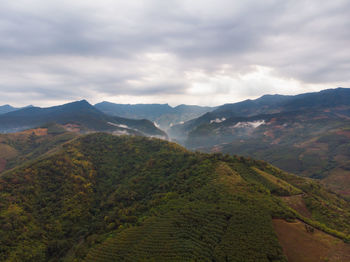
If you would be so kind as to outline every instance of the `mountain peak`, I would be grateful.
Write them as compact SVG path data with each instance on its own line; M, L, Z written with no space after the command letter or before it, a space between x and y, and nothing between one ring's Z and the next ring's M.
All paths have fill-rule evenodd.
M88 108L92 108L96 110L87 100L83 99L83 100L76 101L68 103L54 107L51 108L68 108L75 109Z

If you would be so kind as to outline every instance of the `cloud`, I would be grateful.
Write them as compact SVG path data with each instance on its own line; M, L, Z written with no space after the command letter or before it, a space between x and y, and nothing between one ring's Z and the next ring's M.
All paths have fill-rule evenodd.
M255 97L269 92L291 94L348 85L350 81L350 39L349 0L324 1L281 1L273 0L259 1L255 0L241 1L222 0L218 1L182 0L145 0L141 1L83 0L70 1L18 0L14 1L2 1L0 12L0 103L49 105L84 98L96 103L100 99L126 103L125 99L132 101L168 102L172 104L184 103L217 104Z

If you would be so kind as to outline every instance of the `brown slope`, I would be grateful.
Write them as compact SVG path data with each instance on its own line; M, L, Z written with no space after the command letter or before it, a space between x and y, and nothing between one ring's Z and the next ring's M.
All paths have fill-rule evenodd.
M311 228L304 223L298 220L291 223L281 219L274 219L273 224L279 240L284 252L287 257L289 262L311 262L330 261L345 262L350 261L350 245L345 243L341 240L316 229L311 232L306 228Z

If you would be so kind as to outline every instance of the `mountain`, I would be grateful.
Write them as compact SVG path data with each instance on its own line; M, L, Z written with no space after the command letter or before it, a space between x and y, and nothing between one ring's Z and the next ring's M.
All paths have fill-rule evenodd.
M15 108L9 105L2 105L4 106L0 106L0 114L3 114L17 110L19 109L17 108Z
M25 107L19 108L12 107L11 105L2 105L4 106L0 106L0 115L3 114L4 114L15 111L20 109L34 107L31 105L29 105Z
M350 89L346 88L337 88L335 89L328 89L317 92L301 94L293 96L273 95L265 95L255 100L247 100L239 103L227 104L221 106L212 112L214 116L224 116L228 117L233 116L245 116L245 117L262 114L269 114L289 111L306 110L328 107L337 107L341 105L350 106Z
M338 196L326 190L315 181L288 174L262 161L256 161L248 158L217 154L193 153L176 144L153 138L125 136L116 136L94 132L62 145L60 149L45 157L6 172L0 175L0 261L7 261L228 261L288 261L318 261L322 259L346 261L350 254L349 238L350 230L350 204Z
M173 127L169 132L170 136L183 143L189 148L249 156L267 161L285 170L299 175L322 179L330 187L343 195L350 196L350 181L347 175L350 169L350 132L350 89L339 88L294 96L264 96L256 100L249 100L234 104L227 104L198 118Z
M350 107L350 89L346 88L339 88L335 89L329 89L318 92L302 94L294 96L272 95L266 95L254 100L246 100L241 102L222 105L218 107L218 108L199 117L177 125L174 125L169 131L170 136L183 142L186 136L190 131L203 124L209 124L215 122L221 122L227 119L237 117L249 117L268 114L274 114L284 112L322 109L327 108L338 108L342 106L346 108L342 111L348 114L348 107Z
M169 129L172 125L192 119L198 117L203 114L210 111L214 110L216 108L208 107L204 107L192 105L181 105L174 107L172 107L167 104L136 104L132 105L128 104L118 104L107 102L102 102L95 105L95 107L106 114L111 115L135 119L148 119L157 123L161 128L165 130Z
M109 102L104 101L95 105L96 108L105 113L111 115L115 115L123 117L132 118L143 118L154 119L159 117L163 114L171 113L173 108L166 104L137 104L133 105L129 104L117 104Z
M63 124L68 129L75 129L82 132L95 131L103 131L114 132L118 134L125 134L146 135L167 137L165 133L156 127L155 127L153 123L147 120L135 120L110 116L103 113L84 100L57 106L46 108L33 107L25 108L5 114L0 115L0 132L4 133L21 131L27 129L34 128L50 122L54 122L59 124Z

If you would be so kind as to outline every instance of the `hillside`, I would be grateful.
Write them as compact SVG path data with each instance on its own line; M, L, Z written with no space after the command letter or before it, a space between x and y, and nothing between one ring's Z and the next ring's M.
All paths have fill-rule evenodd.
M119 117L115 117L107 115L98 110L87 102L86 100L82 100L62 105L47 108L31 107L25 108L5 114L0 115L0 132L3 133L16 132L32 128L35 128L45 124L53 122L64 125L68 128L74 127L76 131L84 133L92 131L104 131L119 134L143 135L152 136L167 137L167 135L161 130L156 127L151 121L145 120L136 120Z
M350 204L326 190L316 182L287 174L264 162L245 158L218 154L192 153L174 143L143 137L116 136L100 133L96 133L81 137L63 145L61 149L46 157L4 173L0 178L0 261L203 261L286 261L287 251L282 238L277 236L273 222L279 219L306 224L309 231L318 229L328 236L338 239L330 244L335 248L345 247L343 257L349 255L348 244L343 244L342 239L348 242L350 231ZM320 257L325 249L319 244L320 253L314 252L314 257ZM297 199L297 204L290 199Z
M346 196L350 196L350 181L345 174L349 174L350 148L349 136L350 120L350 89L335 89L320 92L293 96L265 96L257 100L222 106L216 110L201 117L185 123L181 126L174 127L169 133L173 136L182 132L183 137L177 139L189 148L203 150L209 152L221 152L249 156L267 161L287 171L303 176L321 179L334 190ZM236 111L226 111L232 109Z
M216 108L210 107L205 107L190 105L181 105L174 107L172 107L167 104L137 104L133 105L129 104L118 104L107 102L102 102L95 105L95 107L106 114L134 119L148 119L155 122L164 130L168 130L172 126L181 122L187 121L191 119L196 118L207 112L214 110Z
M26 162L37 158L47 153L68 141L72 140L79 135L75 132L69 132L62 126L54 124L49 124L35 129L31 129L16 133L6 134L0 134L0 173L6 170L13 168Z

